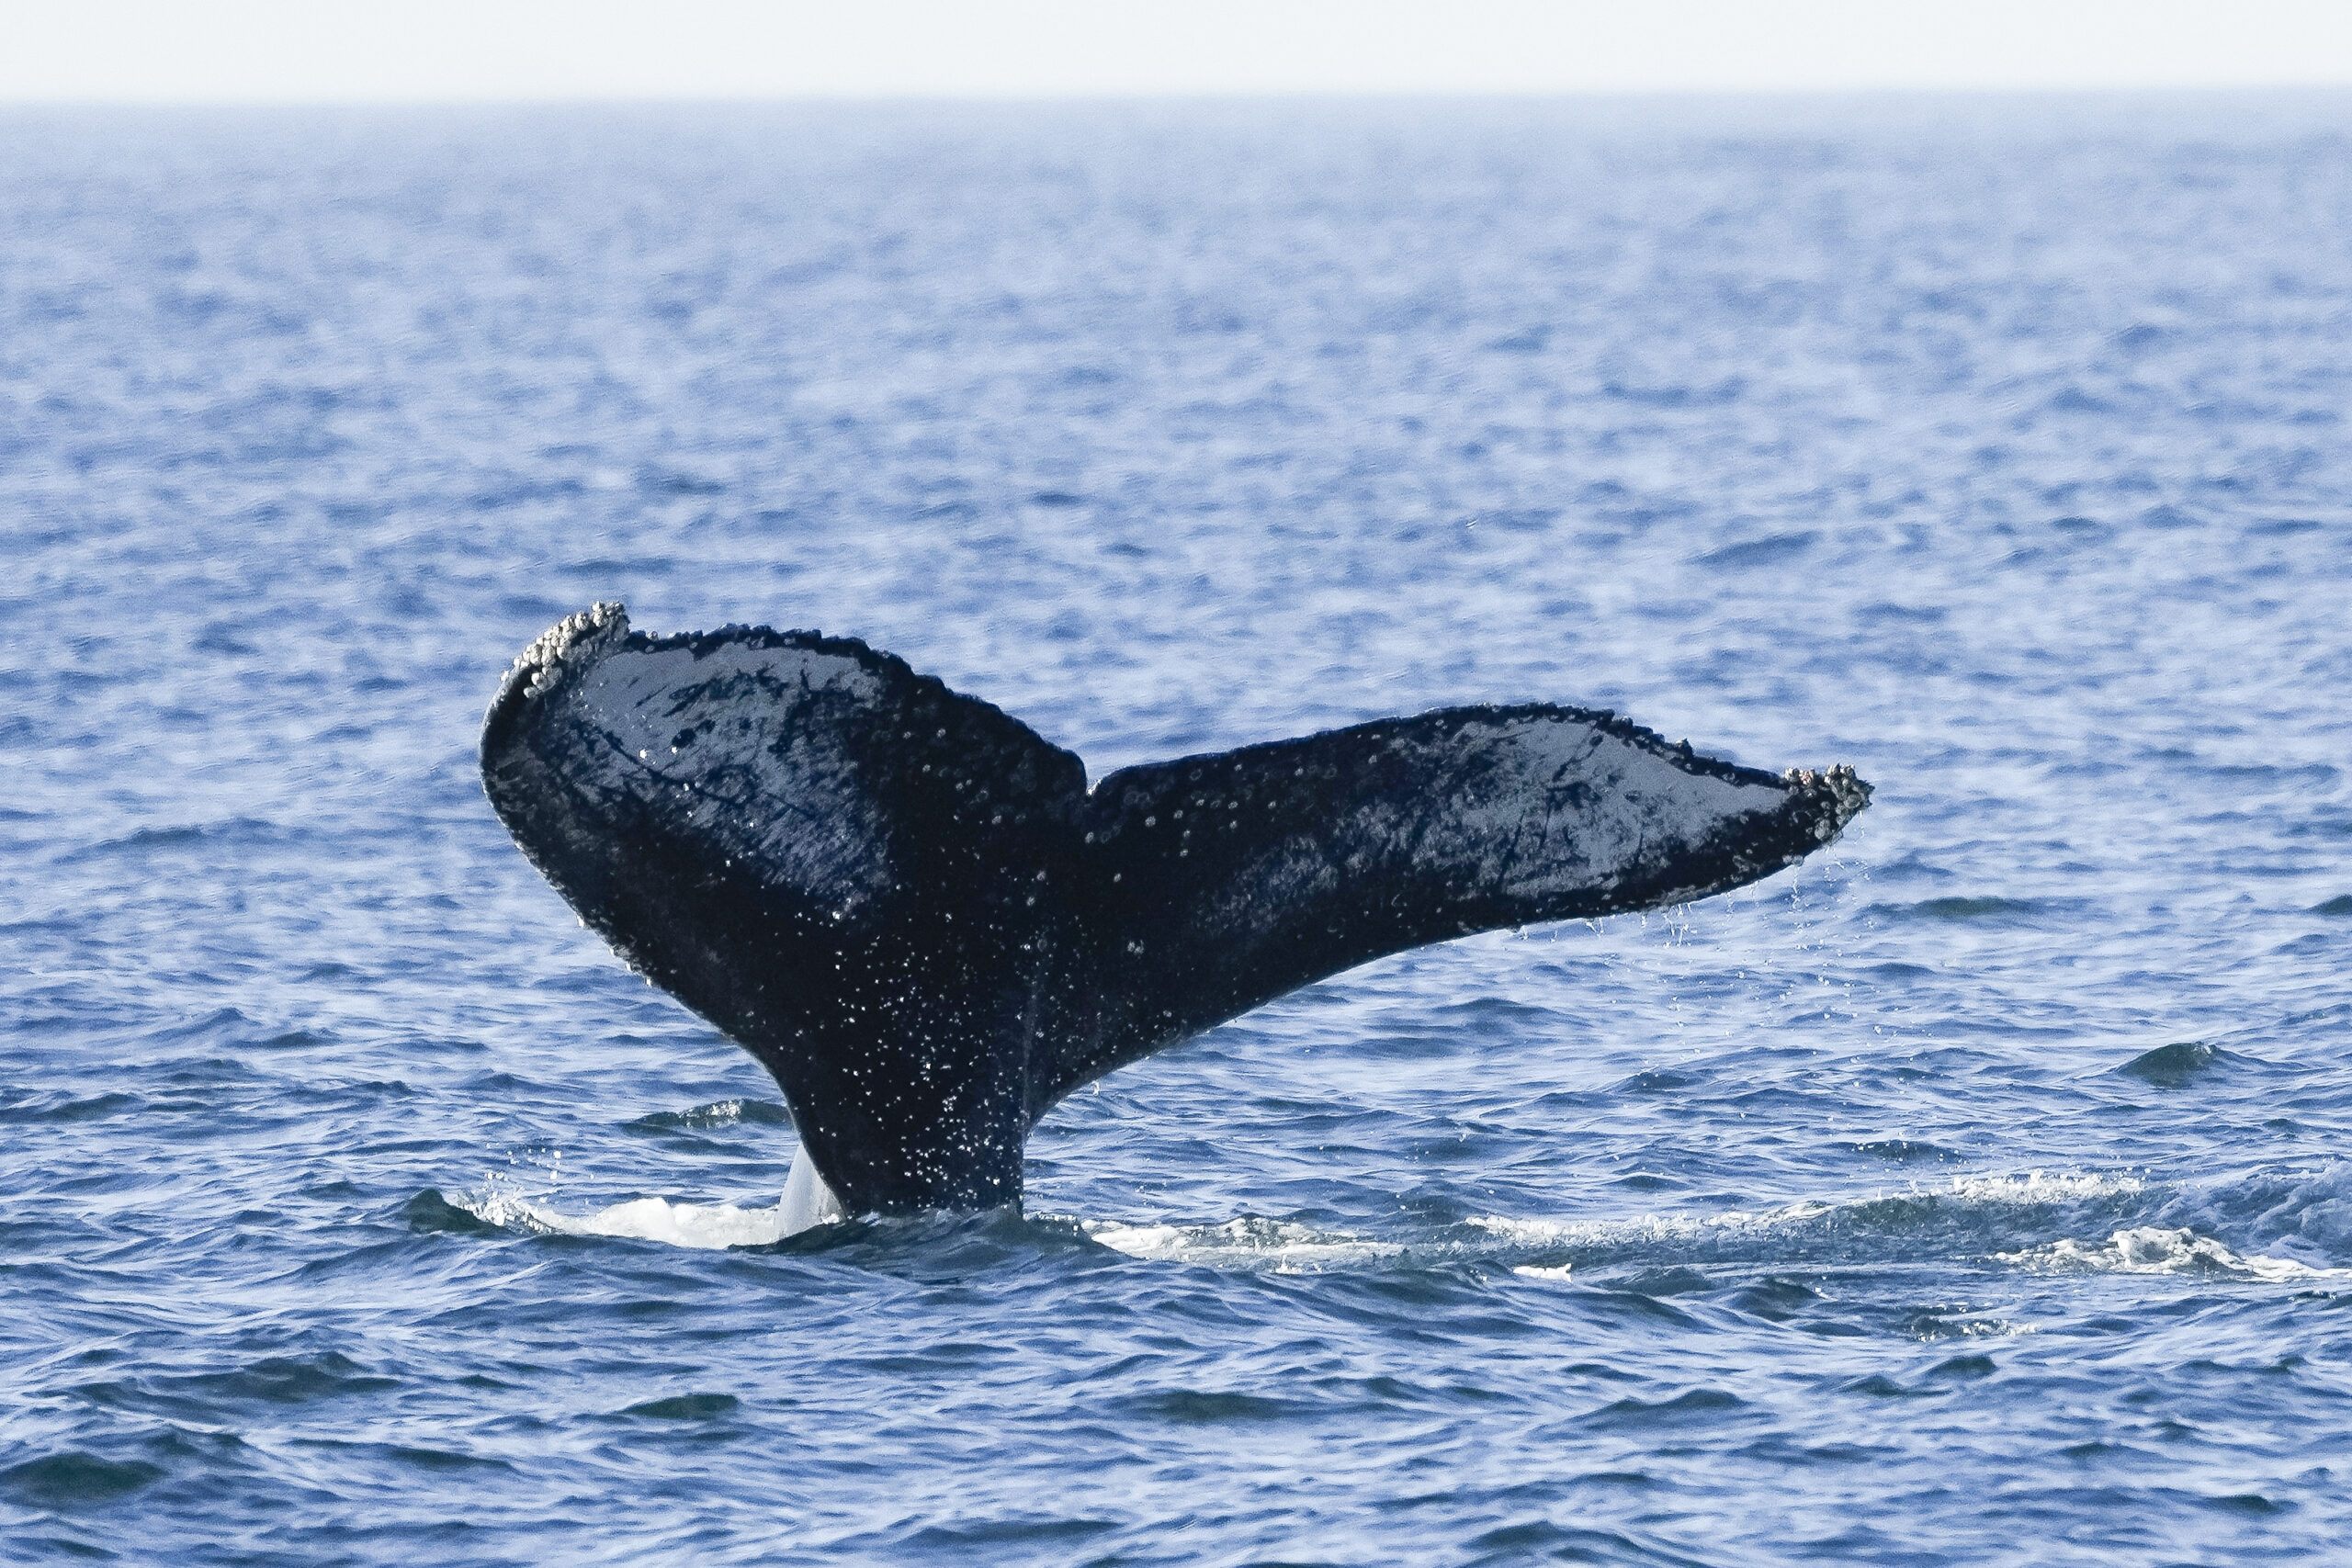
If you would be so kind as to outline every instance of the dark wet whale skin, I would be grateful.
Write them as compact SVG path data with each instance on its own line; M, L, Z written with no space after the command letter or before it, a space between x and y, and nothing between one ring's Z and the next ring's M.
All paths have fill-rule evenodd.
M1121 771L1089 791L1081 761L1001 712L855 640L754 627L658 638L632 632L619 605L598 605L552 627L516 660L485 721L481 761L488 797L530 860L626 960L754 1054L781 1085L808 1154L849 1213L991 1207L1019 1200L1023 1141L1035 1120L1072 1088L1317 978L1399 950L1481 931L1684 902L1766 876L1833 839L1870 795L1847 769L1773 775L1702 757L1607 713L1542 705L1457 708Z

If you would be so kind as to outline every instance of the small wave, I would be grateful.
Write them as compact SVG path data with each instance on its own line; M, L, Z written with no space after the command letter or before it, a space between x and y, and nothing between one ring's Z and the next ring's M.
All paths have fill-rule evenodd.
M1216 1267L1283 1273L1309 1272L1396 1258L1408 1250L1404 1244L1317 1229L1298 1223L1244 1215L1220 1224L1125 1224L1115 1222L1080 1221L1080 1229L1093 1241L1139 1258L1197 1263Z
M52 1100L0 1106L0 1123L69 1123L99 1120L125 1114L134 1114L147 1107L149 1102L140 1096L116 1091L82 1099L64 1100Z
M2109 1071L2137 1078L2153 1087L2168 1089L2182 1088L2211 1070L2250 1066L2249 1059L2201 1042L2184 1041L2153 1048Z
M1736 543L1696 557L1691 563L1703 568L1746 570L1772 565L1795 558L1808 551L1820 536L1816 531L1803 531Z
M2298 1258L2318 1271L2334 1272L2352 1264L2352 1161L2331 1161L2316 1167L2253 1172L2226 1183L2186 1191L2152 1218L2162 1224L2224 1234L2268 1256Z
M702 1130L741 1123L758 1125L792 1125L788 1109L774 1102L730 1099L699 1105L684 1111L650 1113L625 1124L632 1131L667 1132L684 1129Z
M2145 1191L2145 1180L2134 1175L2074 1172L2048 1173L2037 1169L2022 1173L1954 1177L1948 1187L1952 1195L1975 1201L2025 1205L2078 1201L2138 1195Z
M741 1405L737 1396L722 1393L707 1393L670 1396L631 1405L618 1413L620 1416L653 1420L686 1422L708 1421L733 1415Z
M749 1209L729 1204L702 1205L651 1197L626 1201L586 1214L567 1214L546 1203L494 1188L481 1194L458 1194L450 1204L491 1226L547 1234L646 1240L689 1248L711 1249L775 1244L786 1234L782 1205Z
M2068 1237L2042 1247L1995 1255L1998 1261L2040 1271L2142 1274L2225 1273L2273 1282L2299 1282L2320 1279L2352 1277L2352 1269L2316 1268L2288 1258L2257 1255L2242 1257L2218 1240L2186 1228L2146 1226L2114 1231L2104 1245L2087 1246Z
M1900 1138L1887 1138L1873 1140L1850 1142L1840 1145L1854 1152L1894 1164L1948 1162L1959 1158L1952 1151L1928 1142Z
M266 1357L234 1371L198 1374L175 1381L189 1391L199 1391L210 1401L291 1404L396 1390L401 1386L398 1379L373 1374L342 1353L333 1350L307 1355Z
M2084 900L2061 898L2017 898L1991 896L1951 896L1907 904L1878 904L1866 912L1884 919L1937 922L1984 922L1993 924L2020 922L2049 915L2071 913L2086 906Z
M1944 1186L1917 1186L1903 1191L1838 1203L1806 1199L1761 1210L1736 1210L1707 1213L1656 1213L1627 1219L1558 1220L1474 1215L1466 1223L1516 1246L1533 1247L1619 1247L1629 1243L1687 1242L1738 1232L1769 1231L1834 1218L1847 1231L1883 1221L1873 1228L1904 1229L1903 1216L1921 1205L1971 1208L2033 1207L2139 1196L2144 1190L2143 1180L2134 1176L2033 1172L1954 1177ZM1890 1211L1887 1205L1902 1205L1902 1214Z
M276 823L247 817L236 817L224 821L143 827L125 835L70 848L57 857L58 864L70 864L115 855L139 855L210 842L244 846L279 837L280 830Z
M77 1450L68 1450L19 1463L0 1472L0 1495L36 1508L61 1509L111 1501L147 1487L167 1474L163 1468L141 1460L117 1461Z
M1507 1247L1531 1249L1592 1248L1645 1243L1685 1242L1729 1231L1767 1229L1811 1219L1831 1213L1832 1205L1806 1200L1767 1211L1648 1214L1628 1219L1566 1220L1478 1215L1469 1217L1465 1224L1494 1235Z

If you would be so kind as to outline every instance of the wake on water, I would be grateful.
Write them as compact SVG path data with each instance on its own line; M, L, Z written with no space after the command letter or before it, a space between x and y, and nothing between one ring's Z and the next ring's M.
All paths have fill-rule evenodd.
M2022 1172L1955 1176L1946 1182L1833 1201L1801 1199L1769 1208L1568 1220L1479 1214L1407 1235L1373 1235L1246 1213L1221 1223L1173 1224L1038 1216L1041 1224L1141 1259L1258 1272L1291 1273L1455 1262L1486 1263L1535 1279L1703 1267L1733 1270L1962 1262L2001 1270L2131 1275L2211 1274L2282 1285L2352 1278L2340 1259L2352 1244L2352 1163L2335 1162L2308 1171L2259 1173L2207 1185L2165 1184L2131 1174ZM774 1207L702 1204L648 1195L576 1214L524 1193L497 1175L453 1202L485 1224L508 1231L646 1241L695 1249L766 1247L849 1218L800 1158ZM2254 1231L2233 1247L2214 1231Z

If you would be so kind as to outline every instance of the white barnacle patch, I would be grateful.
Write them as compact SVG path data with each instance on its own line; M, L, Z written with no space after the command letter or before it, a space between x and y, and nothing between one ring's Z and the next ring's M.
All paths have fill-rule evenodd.
M537 699L556 688L567 670L591 662L604 645L626 637L628 627L625 609L620 604L598 602L588 609L566 617L541 634L515 659L501 688L501 701L519 684L526 699Z
M1793 787L1826 796L1830 809L1815 823L1815 835L1825 844L1835 839L1846 824L1867 805L1872 793L1871 787L1860 780L1850 766L1839 764L1819 772L1794 767L1784 772L1781 777Z

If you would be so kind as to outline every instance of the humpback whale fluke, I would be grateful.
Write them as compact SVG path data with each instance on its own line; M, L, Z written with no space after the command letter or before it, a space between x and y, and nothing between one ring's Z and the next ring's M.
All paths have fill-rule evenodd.
M1832 840L1871 795L1849 769L1770 774L1702 757L1610 714L1547 705L1462 707L1123 770L1089 787L1081 762L1005 714L855 640L749 627L655 638L631 630L621 605L601 604L548 629L516 660L485 720L481 762L489 799L533 863L626 960L756 1055L780 1083L812 1170L850 1213L996 1206L1020 1197L1024 1136L1046 1110L1076 1087L1298 987L1385 953L1480 931L1685 902L1766 876Z

